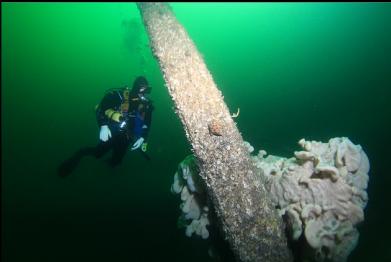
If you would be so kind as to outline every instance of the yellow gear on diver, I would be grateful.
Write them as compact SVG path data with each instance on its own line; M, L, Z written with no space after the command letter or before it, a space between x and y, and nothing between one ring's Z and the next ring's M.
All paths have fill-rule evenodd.
M124 100L122 104L121 105L121 112L128 112L129 108L129 98L130 90L128 89L124 89L123 94Z
M105 112L105 114L108 118L114 120L112 121L120 122L120 117L122 117L122 114L121 113L116 111L112 109L107 109Z
M144 152L148 151L147 150L148 143L143 143L141 147L141 150Z
M130 99L129 98L130 90L128 89L124 89L123 93L124 99L126 102Z

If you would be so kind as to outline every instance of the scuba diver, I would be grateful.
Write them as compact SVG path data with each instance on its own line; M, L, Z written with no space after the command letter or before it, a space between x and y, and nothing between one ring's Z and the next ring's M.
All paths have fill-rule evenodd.
M121 163L126 153L129 146L132 145L130 150L135 150L140 149L144 156L149 160L148 154L146 156L147 146L147 139L150 128L153 108L152 101L145 95L150 93L151 89L146 78L142 76L138 76L134 82L132 89L125 87L123 88L109 89L101 101L96 107L96 116L98 124L100 127L99 142L97 146L81 148L71 157L62 163L58 168L58 174L61 176L67 176L75 169L82 158L89 155L99 159L109 151L112 150L112 154L107 163L113 167Z

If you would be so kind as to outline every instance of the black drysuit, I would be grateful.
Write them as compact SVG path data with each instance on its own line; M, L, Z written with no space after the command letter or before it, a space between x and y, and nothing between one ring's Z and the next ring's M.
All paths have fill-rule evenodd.
M106 154L109 150L113 150L111 157L108 162L112 167L120 164L131 144L135 142L138 138L143 137L145 144L147 139L150 128L153 108L152 102L144 97L130 92L129 96L127 96L125 89L116 89L106 93L96 110L96 116L99 127L107 125L111 132L111 138L104 142L100 141L96 147L86 147L79 150L70 158L61 164L58 170L59 175L64 176L69 175L76 167L83 156L90 155L99 158Z

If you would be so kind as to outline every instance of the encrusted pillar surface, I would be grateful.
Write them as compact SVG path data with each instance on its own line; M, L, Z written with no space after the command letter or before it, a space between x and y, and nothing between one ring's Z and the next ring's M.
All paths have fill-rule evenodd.
M144 24L148 33L152 50L159 64L170 95L175 105L175 110L183 125L188 139L199 164L200 172L207 186L208 193L212 200L223 231L237 259L241 261L289 261L293 259L288 248L282 222L271 202L263 184L256 175L254 166L237 127L231 116L222 96L196 47L185 30L177 20L167 3L138 3Z

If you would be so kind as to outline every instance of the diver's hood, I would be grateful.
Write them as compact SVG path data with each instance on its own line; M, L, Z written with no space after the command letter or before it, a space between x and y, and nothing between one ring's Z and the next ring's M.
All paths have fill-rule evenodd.
M144 93L149 94L151 91L151 87L150 87L148 82L146 78L142 76L138 77L137 77L133 84L132 93Z

